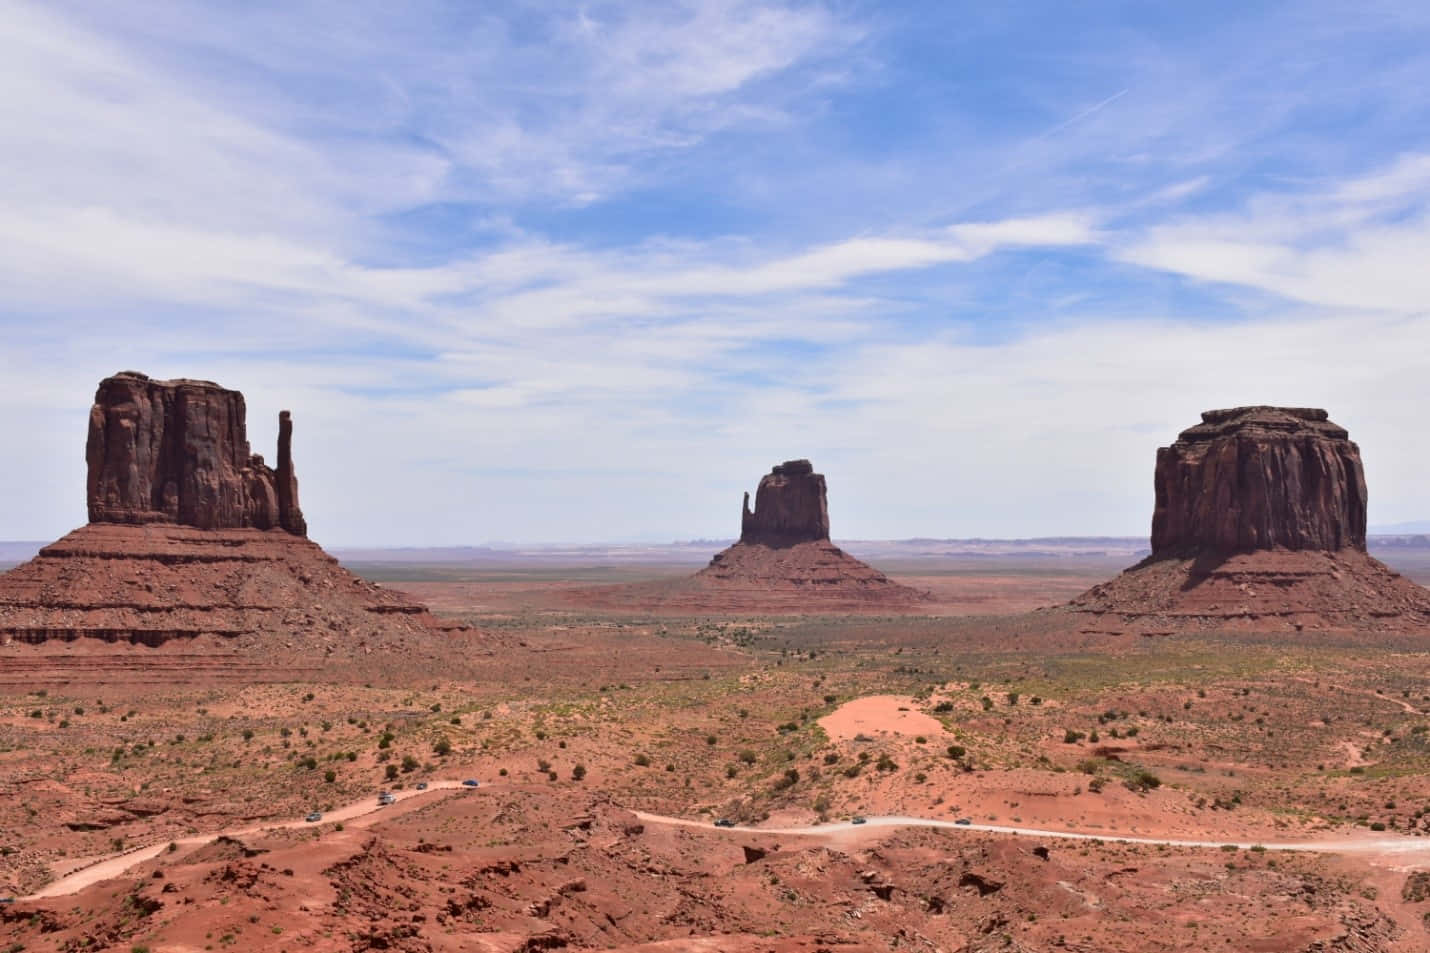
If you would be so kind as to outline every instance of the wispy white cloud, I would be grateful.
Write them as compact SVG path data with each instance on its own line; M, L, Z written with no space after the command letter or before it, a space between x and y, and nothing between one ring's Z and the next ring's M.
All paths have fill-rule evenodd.
M1196 279L1242 285L1313 305L1421 314L1430 300L1430 271L1424 267L1425 249L1430 246L1430 157L1412 154L1382 170L1346 181L1251 198L1237 211L1185 216L1128 237L1118 256L1134 264L1178 273Z
M947 65L978 62L999 29L1057 11L1006 8L899 28L941 45L936 67L883 46L902 11L798 0L699 0L614 6L393 4L364 0L196 9L157 0L106 6L0 0L8 28L0 42L0 200L1 368L25 467L0 470L9 536L49 536L82 517L82 474L75 457L93 382L125 365L161 376L206 376L247 391L256 448L270 447L279 406L296 411L305 504L323 541L470 542L499 537L595 539L729 534L738 496L772 461L807 453L830 475L837 535L1135 532L1146 524L1152 450L1213 405L1262 401L1326 404L1365 446L1378 518L1417 518L1425 451L1397 435L1417 427L1423 339L1430 144L1407 142L1402 160L1341 155L1318 139L1325 161L1267 163L1266 139L1296 126L1298 112L1419 87L1420 59L1313 90L1316 50L1344 48L1340 37L1267 32L1264 50L1228 27L1188 50L1165 36L1121 30L1040 52L1012 43L1019 67L970 79Z

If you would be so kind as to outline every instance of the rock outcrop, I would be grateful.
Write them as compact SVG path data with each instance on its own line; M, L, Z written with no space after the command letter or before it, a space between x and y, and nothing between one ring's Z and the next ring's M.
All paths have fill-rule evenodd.
M307 537L293 464L291 414L280 414L277 470L249 451L243 394L203 380L158 381L127 371L101 382L90 414L87 444L89 523L42 549L37 557L0 576L0 649L18 651L20 646L62 645L83 639L157 647L173 640L222 647L227 654L243 653L244 665L232 669L247 679L257 678L252 663L293 665L294 657L342 657L379 650L412 651L437 630L452 630L406 596L353 576ZM0 668L23 675L26 657L8 657ZM193 664L194 677L213 677L211 667ZM165 671L167 681L184 673Z
M1324 410L1255 406L1204 412L1203 423L1183 431L1176 442L1157 451L1151 555L1116 578L1093 588L1072 601L1071 608L1096 618L1088 632L1166 634L1185 628L1369 631L1430 629L1430 591L1401 577L1366 553L1367 489L1358 447Z
M299 507L291 453L292 422L288 411L281 413L277 472L265 464L262 455L251 454L246 429L246 405L242 394L207 381L187 380L159 381L129 370L100 382L90 416L86 448L88 509L91 523L175 523L204 529L279 528L298 536L306 535L306 525Z
M586 606L634 608L699 613L741 611L801 613L807 611L913 611L924 605L927 594L890 580L885 574L849 555L830 541L826 482L808 460L791 460L774 467L758 484L753 512L745 493L740 540L714 556L708 566L693 576L672 582L646 583L570 592L570 600Z
M1156 498L1151 539L1154 557L1211 551L1227 553L1263 549L1334 551L1346 548L1365 550L1367 493L1359 450L1344 429L1329 421L1326 410L1259 406L1204 412L1201 423L1182 432L1175 444L1158 450L1155 477Z
M744 496L740 542L773 546L787 546L830 539L826 483L823 475L815 473L809 460L791 460L774 467L758 484L755 500L755 510L751 512L749 493Z

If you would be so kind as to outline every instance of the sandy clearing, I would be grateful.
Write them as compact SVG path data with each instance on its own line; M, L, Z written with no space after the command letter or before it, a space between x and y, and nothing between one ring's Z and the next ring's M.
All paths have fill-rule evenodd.
M817 721L832 741L850 741L861 735L941 736L946 733L944 727L936 718L919 710L919 705L911 696L873 695L851 700Z

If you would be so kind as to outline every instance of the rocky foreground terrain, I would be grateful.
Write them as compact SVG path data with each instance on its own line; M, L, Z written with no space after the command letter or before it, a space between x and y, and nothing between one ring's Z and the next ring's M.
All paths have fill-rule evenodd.
M0 951L179 953L201 950L430 951L640 950L1257 951L1419 953L1430 939L1430 624L1423 590L1367 555L1359 452L1322 412L1257 407L1213 412L1159 455L1152 555L1107 583L1055 566L925 575L926 588L901 584L830 544L824 479L804 460L776 466L743 514L741 539L693 577L680 568L612 587L538 568L399 575L431 605L343 569L304 535L286 418L276 471L248 452L240 397L206 382L155 382L127 373L100 385L89 440L91 522L0 578Z

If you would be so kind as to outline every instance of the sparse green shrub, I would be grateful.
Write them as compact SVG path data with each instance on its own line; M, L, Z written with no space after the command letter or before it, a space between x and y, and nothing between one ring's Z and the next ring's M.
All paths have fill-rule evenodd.
M1145 792L1159 787L1161 783L1160 777L1145 769L1138 769L1124 782L1131 791Z

